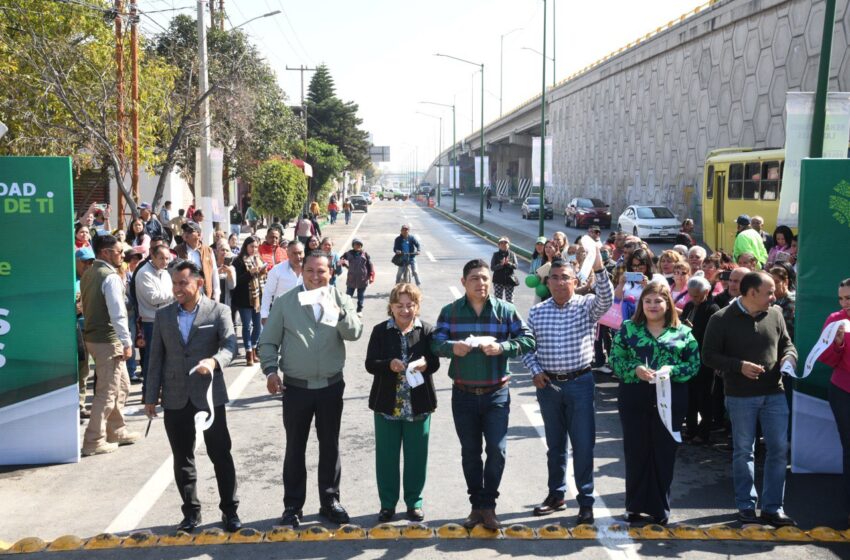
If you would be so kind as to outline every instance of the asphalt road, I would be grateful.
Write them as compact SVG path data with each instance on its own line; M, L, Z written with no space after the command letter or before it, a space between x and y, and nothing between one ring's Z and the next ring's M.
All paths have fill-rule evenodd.
M180 520L180 500L172 479L170 453L161 420L155 421L148 438L112 454L84 459L78 464L6 468L0 471L0 539L10 543L29 535L49 541L65 533L88 537L107 531L123 534L144 529L167 534ZM421 241L423 253L419 260L424 296L421 318L433 323L441 307L461 294L460 276L463 264L475 256L489 259L495 247L437 214L412 203L386 201L373 204L368 214L355 213L351 225L338 224L325 229L342 251L354 235L362 239L377 268L377 282L368 289L364 318L364 337L348 346L345 403L342 425L342 501L358 526L374 527L379 506L374 476L373 417L366 403L372 378L362 368L371 327L386 318L387 296L394 282L395 267L390 263L392 244L401 223L408 222ZM679 557L716 558L744 554L757 558L850 558L850 543L839 545L701 541L638 542L602 539L585 541L371 541L190 547L49 553L34 556L126 558L360 558L546 556L577 554L591 558ZM239 513L245 525L260 530L271 530L282 512L281 470L284 441L280 400L267 395L263 375L239 358L224 372L232 400L227 411L241 499ZM530 510L546 496L545 444L534 389L520 362L514 363L507 463L497 511L503 523L524 523L535 528L555 521L573 527L577 506L571 498L567 511L547 518L534 518ZM733 523L734 504L730 472L730 451L721 443L713 447L682 446L678 455L673 489L671 522L707 526ZM450 385L446 361L435 376L439 403L433 418L424 508L429 526L461 521L470 510L460 464L460 451L450 412ZM595 465L597 527L609 527L623 511L624 495L621 431L616 409L616 384L609 376L597 376L597 435ZM823 525L844 529L845 518L835 489L840 483L839 476L789 475L785 509L805 528ZM198 444L199 494L203 505L204 527L219 527L218 499L212 466ZM308 492L304 527L319 524L316 484L317 448L314 438L308 448ZM147 422L139 410L139 386L134 386L129 405L131 428L143 431ZM524 317L532 303L532 291L522 285L516 289L516 304Z

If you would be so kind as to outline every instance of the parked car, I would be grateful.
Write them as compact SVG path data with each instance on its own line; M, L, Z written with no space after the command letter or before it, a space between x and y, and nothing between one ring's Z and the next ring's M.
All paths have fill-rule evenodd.
M453 196L453 191L451 187L449 186L443 186L445 187L441 187L440 192L441 197L449 197Z
M352 211L362 210L364 212L368 213L369 200L366 196L362 195L353 195L348 199L352 205Z
M609 205L596 198L573 198L564 210L564 220L565 226L577 228L586 228L592 225L598 225L602 228L610 228L612 220Z
M529 196L524 201L521 207L521 214L523 219L539 218L540 207L539 204L539 197ZM549 200L545 200L544 211L544 219L553 219L554 215L554 212L552 204Z
M680 228L680 222L673 212L668 208L663 206L650 206L632 205L627 207L618 219L618 230L635 235L643 239L656 238L675 240Z

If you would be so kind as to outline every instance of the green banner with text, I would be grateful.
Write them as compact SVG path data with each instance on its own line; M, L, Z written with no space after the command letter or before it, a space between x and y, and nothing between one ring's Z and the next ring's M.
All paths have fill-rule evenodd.
M72 182L72 163L70 157L0 157L0 408L27 400L77 383L77 356L75 327Z

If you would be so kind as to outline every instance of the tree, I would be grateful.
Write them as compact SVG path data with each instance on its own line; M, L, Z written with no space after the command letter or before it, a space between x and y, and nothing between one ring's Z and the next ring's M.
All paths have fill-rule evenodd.
M326 65L319 65L311 80L306 103L308 118L308 135L335 146L348 161L351 169L364 169L370 164L368 134L359 128L363 121L357 115L359 108L354 102L344 102L336 96L334 82Z
M262 213L279 217L284 223L299 214L303 205L307 199L307 188L306 177L301 169L289 162L278 159L271 159L258 166L251 177L252 187L252 203L255 208Z
M313 176L310 189L310 200L316 200L323 198L331 186L330 179L339 178L344 170L348 167L349 163L335 146L316 138L309 138L307 142L307 162L313 167Z

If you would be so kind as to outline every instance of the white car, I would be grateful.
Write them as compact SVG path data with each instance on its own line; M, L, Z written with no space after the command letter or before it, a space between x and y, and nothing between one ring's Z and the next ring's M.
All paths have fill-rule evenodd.
M633 205L627 207L618 219L618 230L626 233L635 235L643 239L659 238L670 239L675 239L680 229L680 222L673 212L668 208L663 206L647 206Z

